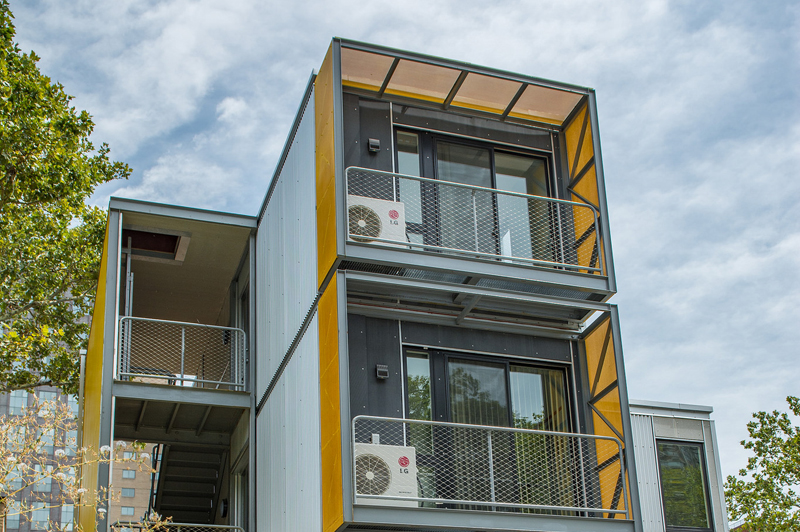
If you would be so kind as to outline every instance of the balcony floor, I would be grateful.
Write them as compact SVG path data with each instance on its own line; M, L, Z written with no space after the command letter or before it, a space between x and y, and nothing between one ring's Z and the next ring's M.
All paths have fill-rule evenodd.
M115 398L114 439L134 440L156 443L184 443L210 445L228 445L232 434L241 417L252 406L250 393L221 390L214 390L143 383L117 382L113 386L113 394Z

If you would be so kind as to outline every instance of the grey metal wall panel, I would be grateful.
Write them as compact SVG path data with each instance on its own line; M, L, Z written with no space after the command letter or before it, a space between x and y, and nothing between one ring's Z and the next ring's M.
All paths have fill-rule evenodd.
M313 303L317 290L316 191L314 110L314 96L312 90L284 163L275 177L277 181L270 197L257 231L256 295L257 307L257 364L256 395L262 396Z
M256 508L259 531L282 532L289 530L321 530L321 497L322 491L320 453L319 343L318 320L315 316L257 419L258 470Z
M423 345L449 349L486 352L562 362L570 362L571 358L569 342L567 341L464 328L433 325L409 322L403 322L403 343Z
M644 415L631 414L631 423L634 447L634 456L637 468L637 478L643 525L643 532L664 532L665 528L663 518L660 484L653 425L653 417Z
M349 375L350 387L350 407L351 415L371 415L389 417L403 417L403 371L401 365L399 330L397 321L366 317L348 313L348 339L350 371ZM376 368L378 364L388 365L389 378L384 380L376 379Z

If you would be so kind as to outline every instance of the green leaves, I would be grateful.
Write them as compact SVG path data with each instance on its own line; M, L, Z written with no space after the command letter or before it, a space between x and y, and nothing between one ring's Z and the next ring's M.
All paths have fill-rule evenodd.
M744 448L753 451L746 468L740 470L738 476L728 476L725 487L731 519L746 518L746 526L753 532L792 532L800 530L800 437L800 427L794 427L787 413L776 411L769 413L761 411L752 415L754 419L747 426L750 439L741 442ZM796 397L788 396L787 401L794 416L800 416L800 400Z
M7 0L0 0L0 135L0 391L31 387L40 384L53 384L73 393L77 387L79 350L86 347L88 335L88 317L93 306L106 218L105 211L88 206L85 202L99 184L129 176L130 170L125 164L110 161L105 143L97 151L89 140L94 125L89 114L70 106L72 97L38 70L35 53L24 54L13 41L15 33Z

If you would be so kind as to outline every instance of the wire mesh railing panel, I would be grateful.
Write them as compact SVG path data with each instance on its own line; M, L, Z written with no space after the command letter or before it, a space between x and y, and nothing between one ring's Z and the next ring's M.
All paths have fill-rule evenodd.
M531 512L564 515L627 514L627 497L620 510L620 469L598 464L598 448L615 450L615 461L623 462L621 443L616 438L533 430L361 416L353 419L352 430L354 457L354 491L356 504L399 504L419 506L442 506L450 508ZM375 491L376 484L384 489Z
M110 525L112 532L212 532L244 532L243 528L238 526L182 523L178 523L132 522L124 522L118 521Z
M122 380L205 388L243 390L245 385L245 335L241 329L142 318L124 317L120 319L117 378Z
M359 242L371 242L435 252L457 253L514 263L558 267L593 273L602 271L597 212L587 204L437 180L351 167L347 169L349 239Z

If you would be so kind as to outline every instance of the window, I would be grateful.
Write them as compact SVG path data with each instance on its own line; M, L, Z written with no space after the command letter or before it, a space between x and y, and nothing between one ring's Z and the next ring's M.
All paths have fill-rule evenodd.
M703 449L703 444L697 443L659 440L657 444L657 449L665 522L668 530L682 530L687 529L710 530L708 487Z
M52 478L51 476L53 468L52 466L46 466L46 470L42 468L42 466L37 464L35 467L35 472L37 479L33 488L35 492L51 492L52 482Z
M66 451L69 456L74 456L77 448L77 430L69 430L66 434L65 441L65 445Z
M38 395L40 405L41 403L55 401L57 396L57 392L47 391L39 391L37 395Z
M447 421L461 424L562 432L571 430L566 372L564 368L520 363L515 360L434 350L425 351L408 348L405 352L406 370L406 419ZM460 429L447 425L424 425L410 423L408 431L409 445L416 448L419 486L423 497L490 502L493 493L498 493L498 500L514 500L524 504L541 504L541 499L553 496L539 492L553 482L549 477L576 478L571 468L575 462L568 445L550 440L540 433L508 432L470 428ZM574 486L564 488L560 506L576 506ZM490 471L488 463L493 462L494 470ZM490 453L495 460L485 460Z
M20 502L12 500L8 502L7 508L5 528L8 529L18 529L20 525Z
M123 459L126 460L131 460L135 458L135 453L130 451L124 451L123 454Z
M61 530L65 532L70 532L74 530L74 506L70 504L66 504L61 506L61 521L60 519Z
M22 415L24 410L27 406L29 393L23 390L15 390L10 393L9 400L9 414L14 415Z
M121 509L121 515L124 516L134 516L135 514L135 508L130 506L122 506Z
M11 492L18 490L22 488L23 482L23 476L20 471L18 466L15 466L6 476L6 482L8 491Z
M396 134L396 167L399 174L424 177L457 184L453 186L398 178L394 196L404 204L407 235L409 242L456 250L549 262L557 261L559 251L552 234L556 229L555 219L568 213L545 199L525 197L516 194L546 198L553 195L550 177L550 160L548 156L502 149L485 143L457 140L439 135L398 130ZM507 192L512 194L494 193L457 185L465 185ZM364 195L373 196L369 192L363 191Z
M78 399L77 397L73 395L69 395L67 401L70 408L72 412L75 416L78 416L79 412L79 406Z
M135 479L136 474L136 470L124 469L126 470L122 470L122 478L125 479Z
M136 497L135 496L135 489L133 488L121 488L121 497L128 498Z
M26 426L19 426L15 427L11 426L8 430L7 448L12 451L21 451L25 448L26 430Z
M45 502L34 502L31 506L32 510L30 515L31 529L34 530L47 530L50 519L50 511Z
M54 449L55 429L51 428L52 429L44 429L46 430L39 429L39 435L40 441L42 445L42 450L48 454L52 454Z

